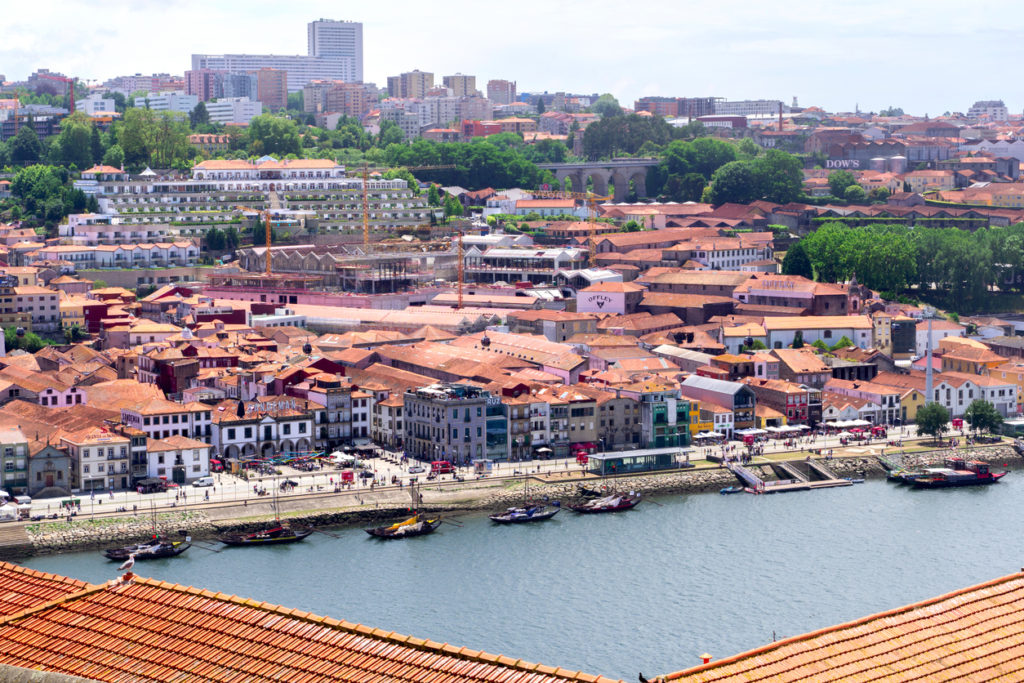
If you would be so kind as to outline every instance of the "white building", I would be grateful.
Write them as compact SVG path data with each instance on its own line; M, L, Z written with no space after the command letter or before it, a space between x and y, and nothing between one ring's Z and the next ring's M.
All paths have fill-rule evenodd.
M351 77L343 80L361 82L363 78L363 25L359 22L321 19L307 24L308 54L318 58L349 60L351 67Z
M76 101L76 111L82 111L91 116L99 114L108 114L115 113L116 109L114 99L103 98L101 94L95 93L86 98Z
M209 101L204 104L209 114L210 121L216 123L249 123L253 118L262 114L262 102L251 100L247 97L235 97L233 98L221 98L215 101Z
M966 337L966 328L962 325L949 320L936 320L931 321L931 342L933 353L937 353L941 339L949 336ZM915 352L917 356L922 357L926 355L929 335L929 320L918 322L916 328L916 339Z
M151 439L147 441L148 468L147 475L151 478L164 478L168 481L183 483L208 475L210 454L212 448L210 444L183 436L177 435L162 439Z
M121 419L124 424L144 432L148 438L166 440L174 436L179 436L198 439L207 439L211 436L212 411L210 406L200 403L181 404L161 399L155 399L149 402L133 408L122 408Z
M163 92L135 98L135 108L147 108L156 111L170 111L188 114L195 108L199 101L198 96L185 94L180 92Z
M970 108L967 113L967 117L971 119L978 119L984 117L991 121L1009 121L1009 115L1008 109L1002 100L991 100L989 101L976 101Z
M804 344L811 344L819 340L830 346L834 345L845 336L852 341L855 346L864 349L873 347L873 324L869 317L861 315L848 316L766 316L763 324L766 334L766 345L771 349L785 349L792 345L797 332L801 332Z
M203 54L192 54L192 71L205 69L235 73L244 73L255 72L261 69L274 69L287 71L288 92L300 92L307 83L314 80L341 80L347 82L355 82L361 80L361 72L357 78L355 59L343 57L320 57L301 55Z

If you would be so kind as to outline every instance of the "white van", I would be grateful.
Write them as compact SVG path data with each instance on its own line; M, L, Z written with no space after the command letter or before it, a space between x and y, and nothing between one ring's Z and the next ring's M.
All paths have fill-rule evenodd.
M16 504L21 505L31 505L32 501L31 497L24 495L20 495L18 496L14 496L13 500Z
M192 487L211 487L215 485L215 479L211 476L205 476L199 478L192 482Z

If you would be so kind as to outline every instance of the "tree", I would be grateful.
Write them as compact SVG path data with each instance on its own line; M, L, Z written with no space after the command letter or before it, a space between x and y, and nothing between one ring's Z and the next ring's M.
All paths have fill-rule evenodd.
M764 155L758 157L752 163L759 197L768 201L783 204L797 201L803 194L803 168L802 163L797 157L777 149L768 149Z
M919 408L916 414L917 431L918 435L931 435L936 440L940 439L950 419L949 411L942 404L931 402Z
M997 432L1003 423L1003 416L998 412L993 404L985 400L979 398L971 402L965 411L964 418L975 432L986 431L992 433Z
M237 228L233 226L230 226L224 229L225 248L229 250L233 250L237 248L240 241L240 237Z
M35 353L46 345L38 335L30 331L26 331L22 330L24 334L18 335L17 328L9 327L4 330L5 342L5 346L8 351L17 349L23 350L29 353Z
M849 170L836 170L828 175L828 183L832 196L839 198L843 198L847 188L857 184L856 178Z
M890 195L890 191L884 187L878 187L871 190L869 194L869 198L872 202L881 203L886 203Z
M882 109L879 113L880 116L891 117L904 116L904 110L899 107L891 107L884 109Z
M390 120L381 121L377 144L381 148L386 148L390 145L394 144L396 145L401 144L404 140L404 134L395 122Z
M845 200L852 204L863 204L867 202L867 192L859 185L855 184L847 187L844 192L843 197Z
M834 344L830 347L829 351L834 351L846 348L853 347L856 345L848 337L844 335Z
M828 352L829 350L828 346L824 342L823 340L819 339L813 342L810 346L821 352Z
M107 287L107 282L101 279L98 279L93 281L91 288L93 290L103 289Z
M794 336L794 339L792 345L792 349L800 349L804 347L803 334L801 330L797 330Z
M123 168L125 157L123 148L119 144L115 144L108 148L102 159L102 164L121 169Z
M603 118L607 117L618 116L622 115L622 109L616 98L608 93L604 93L590 106L590 111L599 115Z
M201 125L209 124L210 122L209 114L204 102L200 101L189 114L190 125L194 128Z
M75 112L62 121L60 126L61 131L51 145L50 158L53 163L68 166L73 165L81 170L89 168L93 163L92 135L95 129L89 117L82 112Z
M813 268L810 260L807 254L804 242L801 240L792 245L787 251L782 263L782 274L803 276L809 279L813 279Z
M38 162L42 154L42 144L32 125L27 123L20 127L17 133L11 140L9 144L11 162L16 165L28 165Z
M204 235L204 240L208 250L211 251L221 251L225 248L226 242L224 232L216 227L211 227Z
M427 194L427 201L429 206L441 206L441 198L437 185L432 182L429 186Z
M538 97L535 103L536 110L538 115L545 113L545 106L543 98Z
M86 332L76 323L68 327L64 328L63 332L66 343L72 344L82 340L87 336Z
M455 196L447 195L444 200L444 212L446 217L453 216L461 216L464 212L464 208L461 203Z
M263 114L251 119L247 132L248 142L250 153L257 156L299 154L301 147L297 124L292 120L268 114Z
M710 203L717 205L728 203L739 203L746 204L757 198L756 177L749 162L734 161L726 164L720 168L713 174L708 195Z

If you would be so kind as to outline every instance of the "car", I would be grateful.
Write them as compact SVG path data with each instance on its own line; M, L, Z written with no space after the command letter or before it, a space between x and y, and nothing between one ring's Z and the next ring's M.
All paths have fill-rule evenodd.
M413 466L409 467L408 472L411 474L417 474L425 472L426 468L422 466L418 465Z
M372 478L374 477L374 473L373 472L364 470L365 471L360 472L359 476L364 479Z
M214 486L215 482L213 477L208 476L204 476L199 478L192 482L192 487L201 487Z

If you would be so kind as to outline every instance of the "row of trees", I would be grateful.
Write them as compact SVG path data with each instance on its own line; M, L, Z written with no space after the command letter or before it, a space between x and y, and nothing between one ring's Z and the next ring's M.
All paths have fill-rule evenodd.
M964 419L973 431L996 433L1000 428L1004 420L993 404L983 399L975 399L968 406L964 414ZM938 403L929 403L918 409L915 419L919 435L931 435L937 440L941 438L950 422L950 414L947 408Z
M973 311L983 304L992 286L998 283L1001 288L1024 291L1024 224L980 229L974 232L953 228L908 227L903 225L879 224L851 227L838 223L827 223L790 248L783 264L783 271L830 282L845 281L854 276L867 286L893 296L912 286L925 291L935 289L945 294L950 305L961 311Z

